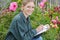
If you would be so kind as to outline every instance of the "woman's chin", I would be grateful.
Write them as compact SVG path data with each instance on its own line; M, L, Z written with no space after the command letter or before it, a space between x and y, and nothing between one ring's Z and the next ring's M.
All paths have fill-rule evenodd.
M32 13L29 13L30 16Z
M33 13L28 13L26 14L31 15Z

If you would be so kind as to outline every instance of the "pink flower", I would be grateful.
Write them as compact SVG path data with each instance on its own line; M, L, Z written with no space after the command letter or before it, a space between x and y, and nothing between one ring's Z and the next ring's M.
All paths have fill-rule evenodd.
M57 25L58 24L60 24L60 22L58 16L56 16Z
M46 0L42 0L43 3L44 1L44 3L48 1Z
M57 24L60 24L60 21L57 21Z
M56 21L58 21L59 20L57 15L56 17Z
M54 24L57 24L57 21L56 20L52 20L53 25Z
M17 11L16 10L18 6L16 2L12 2L11 4L10 2L9 10L13 11Z
M43 3L45 2L40 2L39 4L40 8L43 8L45 4Z
M56 25L55 23L54 28L58 28L57 23Z

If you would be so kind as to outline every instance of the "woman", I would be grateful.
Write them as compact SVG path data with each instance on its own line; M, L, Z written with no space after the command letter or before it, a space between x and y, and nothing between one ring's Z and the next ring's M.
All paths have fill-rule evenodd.
M42 30L43 27L41 26L37 27L39 28L33 29L32 28L30 22L29 15L31 15L34 10L35 4L34 6L34 1L32 0L23 0L22 3L21 10L22 10L19 14L14 17L14 19L13 19L11 24L7 35L5 40L42 40L42 38L41 37L35 38L33 38L35 34Z

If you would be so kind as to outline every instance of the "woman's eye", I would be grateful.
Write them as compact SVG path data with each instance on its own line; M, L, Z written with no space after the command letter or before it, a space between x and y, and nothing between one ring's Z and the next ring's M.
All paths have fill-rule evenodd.
M35 7L27 6L27 8L33 8Z
M33 6L32 8L34 8Z
M27 6L27 8L30 8L30 6Z

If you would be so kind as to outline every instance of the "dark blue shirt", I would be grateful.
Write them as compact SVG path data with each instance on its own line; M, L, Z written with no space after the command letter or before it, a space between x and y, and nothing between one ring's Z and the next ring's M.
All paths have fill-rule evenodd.
M35 29L32 29L30 22L30 18L29 17L26 19L23 13L24 12L20 12L20 14L16 15L12 21L12 23L11 24L8 32L5 40L32 40L32 39L36 33L37 33Z

